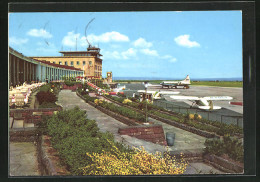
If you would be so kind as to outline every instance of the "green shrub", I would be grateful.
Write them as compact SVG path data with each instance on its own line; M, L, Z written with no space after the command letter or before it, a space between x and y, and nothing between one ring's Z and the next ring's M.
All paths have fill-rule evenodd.
M129 118L134 119L141 122L145 122L146 120L146 119L144 115L129 108L121 106L119 107L112 103L109 103L104 101L101 105L103 107L109 110L120 114Z
M224 154L226 154L232 159L238 161L243 162L244 156L244 151L242 142L241 142L236 138L231 138L230 136L226 135L223 138L223 140L219 139L207 139L205 142L205 153L209 153L214 154L220 156Z
M47 91L48 92L42 91L41 91L36 94L37 100L38 100L40 105L44 102L55 103L57 100L57 98L55 94L51 92Z
M179 118L171 115L165 114L162 113L157 111L152 110L148 113L154 114L160 117L171 120L179 122L181 121Z
M78 82L74 81L66 80L64 81L65 85L69 86L73 86Z
M51 85L50 84L46 84L46 85L41 86L39 90L39 92L43 91L41 92L46 92L50 91L51 87Z
M107 84L99 83L98 82L97 86L102 89L109 89L110 88Z
M126 95L122 94L119 92L118 91L117 96L120 97L126 98Z
M93 101L99 98L95 97L91 97L87 94L82 96L87 100L85 101L95 102Z
M111 151L111 145L106 140L114 141L113 135L109 133L101 133L97 125L96 121L87 119L86 112L81 110L77 106L73 109L69 110L61 111L56 114L54 114L51 118L47 118L46 125L47 129L47 133L52 137L51 140L53 147L57 149L59 153L59 155L63 162L63 164L67 166L69 171L74 175L81 175L83 171L79 170L82 166L91 165L91 159L86 156L86 152L94 153L100 153L104 150L105 151ZM128 148L126 148L122 143L112 142L122 151L132 151Z
M138 103L138 108L141 110L146 110L146 107L148 111L152 109L152 104L147 103L147 101L143 101Z
M53 108L60 107L56 104L51 102L44 102L40 105L39 106L38 108Z

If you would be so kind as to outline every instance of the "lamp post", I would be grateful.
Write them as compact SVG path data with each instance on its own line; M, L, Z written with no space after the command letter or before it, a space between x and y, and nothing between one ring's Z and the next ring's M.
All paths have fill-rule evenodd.
M147 88L148 86L146 81L144 85L145 87L145 96L146 108L145 112L146 118L146 124L148 119L147 116Z
M84 71L85 73L84 68L86 66L83 66L83 86L85 82L85 76Z

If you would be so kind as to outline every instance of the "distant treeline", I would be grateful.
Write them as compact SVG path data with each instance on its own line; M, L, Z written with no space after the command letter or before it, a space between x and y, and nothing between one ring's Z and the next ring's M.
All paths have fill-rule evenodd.
M222 81L217 80L213 81L191 81L191 85L196 86L196 85L201 86L209 86L226 87L243 87L243 82L241 81ZM137 83L148 82L152 84L159 84L163 81L161 80L114 80L114 82L121 83Z

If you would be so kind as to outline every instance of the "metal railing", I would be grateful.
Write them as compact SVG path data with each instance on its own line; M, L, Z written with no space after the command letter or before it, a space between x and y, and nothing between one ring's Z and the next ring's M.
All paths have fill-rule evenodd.
M154 100L153 105L157 106L162 107L170 111L171 111L184 114L190 113L193 114L197 114L201 115L201 117L211 121L218 121L222 123L236 125L243 128L243 115L238 113L236 114L231 115L218 113L215 111L206 111L196 108L191 108L177 105L169 101L163 100Z

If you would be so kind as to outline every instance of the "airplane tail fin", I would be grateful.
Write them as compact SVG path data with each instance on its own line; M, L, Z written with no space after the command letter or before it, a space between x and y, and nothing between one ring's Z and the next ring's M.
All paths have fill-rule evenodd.
M190 84L190 78L188 74L185 79L183 81L184 83L189 84Z

